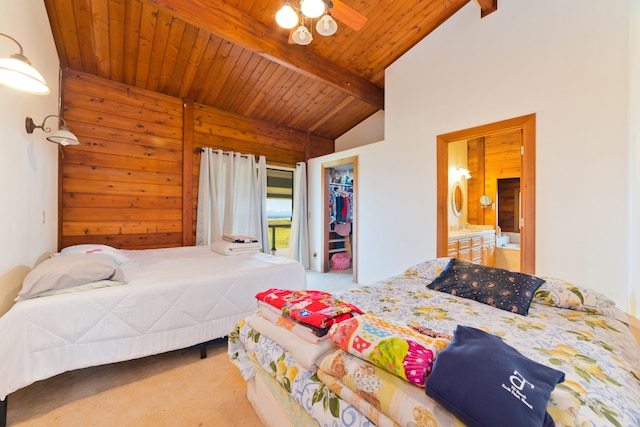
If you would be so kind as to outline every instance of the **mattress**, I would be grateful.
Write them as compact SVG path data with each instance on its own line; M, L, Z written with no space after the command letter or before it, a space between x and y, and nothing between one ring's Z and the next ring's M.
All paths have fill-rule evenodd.
M195 345L228 335L234 325L256 309L255 293L272 287L302 289L306 287L305 268L297 262L260 253L236 256L225 256L212 252L208 246L123 251L131 261L121 266L126 281L124 285L75 293L38 298L17 302L0 320L0 398L39 380L71 370L138 358Z

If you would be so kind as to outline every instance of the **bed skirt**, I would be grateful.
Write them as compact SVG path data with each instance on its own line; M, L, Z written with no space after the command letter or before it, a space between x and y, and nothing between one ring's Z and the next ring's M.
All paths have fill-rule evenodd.
M260 365L254 363L257 372L247 384L247 397L261 421L267 427L317 427L317 423L312 418L268 373L264 371Z

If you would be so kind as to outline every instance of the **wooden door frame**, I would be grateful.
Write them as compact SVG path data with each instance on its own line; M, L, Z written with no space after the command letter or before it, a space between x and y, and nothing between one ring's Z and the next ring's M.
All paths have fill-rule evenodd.
M521 213L523 221L521 228L521 271L530 274L535 274L535 162L536 114L531 114L502 121L453 132L437 136L437 257L446 257L448 244L448 209L447 205L448 191L448 144L457 141L485 136L489 134L513 130L521 130L523 151L521 159L521 184L522 209Z
M358 237L357 228L358 222L357 218L358 214L357 204L358 190L357 192L358 181L358 156L351 156L322 163L322 193L323 197L322 208L324 212L322 219L323 223L322 227L323 245L323 249L321 259L322 266L321 270L324 274L329 271L328 267L329 259L328 255L329 245L328 239L330 215L328 207L330 184L330 169L346 165L353 165L353 197L352 216L353 238L351 242L352 248L352 258L353 280L357 284L358 250Z

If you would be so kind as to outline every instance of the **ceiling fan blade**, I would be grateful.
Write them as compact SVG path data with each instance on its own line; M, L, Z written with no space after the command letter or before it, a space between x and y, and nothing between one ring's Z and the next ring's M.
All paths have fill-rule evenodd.
M330 8L330 12L333 17L348 26L354 30L358 31L366 24L367 18L356 11L339 0L331 0L332 7Z

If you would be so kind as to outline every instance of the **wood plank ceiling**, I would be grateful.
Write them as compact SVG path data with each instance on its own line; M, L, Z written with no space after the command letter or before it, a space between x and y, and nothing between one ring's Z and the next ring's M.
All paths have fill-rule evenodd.
M284 0L44 0L62 68L88 73L107 79L181 98L189 98L198 103L331 139L335 139L377 111L384 108L384 72L387 67L471 0L346 0L342 1L368 19L363 28L356 32L338 20L338 30L333 36L325 37L315 33L311 45L301 46L288 43L289 31L279 28L274 17ZM497 0L475 0L483 17L497 8Z

